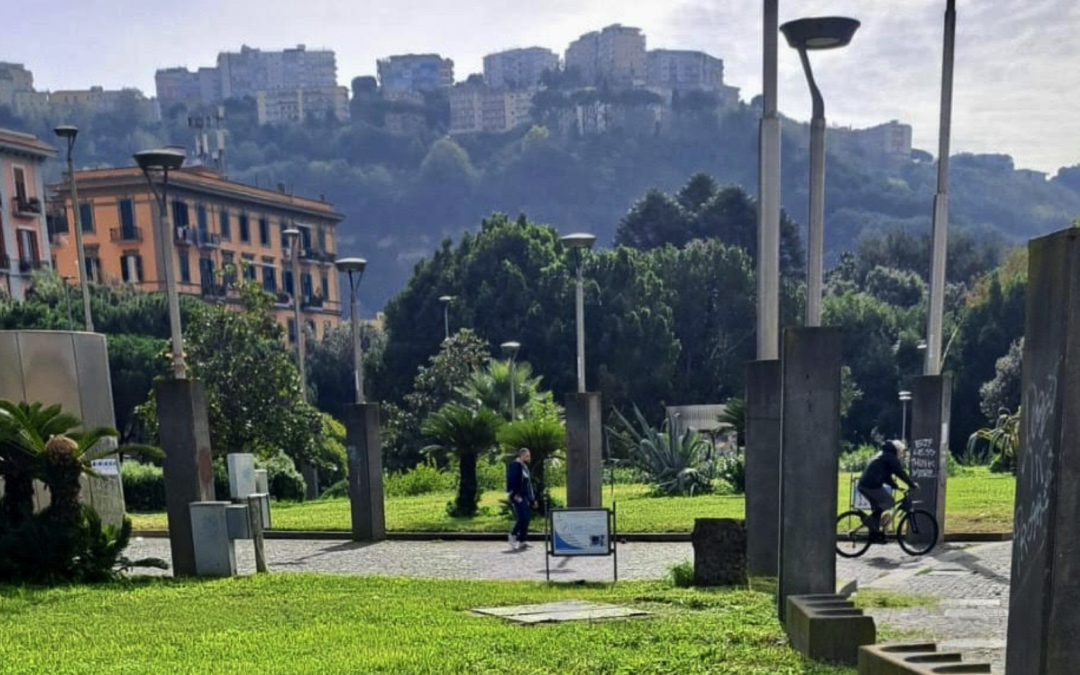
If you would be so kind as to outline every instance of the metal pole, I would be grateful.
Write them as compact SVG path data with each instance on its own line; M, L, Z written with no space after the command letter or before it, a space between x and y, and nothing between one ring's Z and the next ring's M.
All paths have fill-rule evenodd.
M305 343L301 314L301 295L299 291L302 287L299 263L299 253L300 235L293 235L291 248L294 283L293 293L294 319L296 327L298 365L301 387L301 396L303 401L307 403L307 381L304 349Z
M364 403L363 367L362 358L362 345L360 337L360 329L357 314L357 285L353 280L353 274L350 270L349 277L351 292L350 315L351 332L353 345L354 367L354 376L356 403L360 404Z
M68 137L67 162L69 186L73 206L75 238L78 258L77 265L78 270L83 302L85 331L94 333L94 327L92 322L90 292L86 264L86 260L76 182L74 174L72 153L75 137Z
M584 316L583 264L581 258L581 253L579 250L576 278L576 321L577 343L577 368L578 392L583 394L586 390L585 377Z
M954 53L956 19L955 0L948 0L945 16L939 135L937 189L933 203L932 252L929 307L927 323L927 344L924 373L928 375L938 375L941 371L942 330L946 273L948 216L948 173L953 85Z
M62 281L64 289L66 309L67 314L68 330L73 333L74 330L73 317L72 312L69 286L67 277L62 277Z
M450 336L449 327L449 320L448 316L449 312L449 301L444 304L444 336L445 340L449 340Z
M164 266L171 335L173 374L176 379L183 379L186 375L186 368L184 360L181 319L179 304L179 297L175 279L174 244L174 235L170 217L168 212L167 191L168 169L163 171L163 178L159 200L159 224L162 231L161 236L164 255Z
M778 0L764 0L763 41L763 106L759 129L759 202L758 225L757 278L758 301L757 328L758 343L757 350L759 360L774 360L779 358L779 267L780 245L780 165L781 137L780 120L777 113Z
M806 325L812 327L821 326L822 304L824 231L825 131L824 102L813 76L809 60L805 49L800 49L799 54L810 89L813 101L813 114L811 124L810 155L811 172L810 177L807 291Z
M902 419L901 438L906 444L907 438L907 428L906 424L907 408L907 400L902 401Z
M511 422L516 421L516 405L515 400L516 378L516 356L511 356L509 360L510 388L510 402Z

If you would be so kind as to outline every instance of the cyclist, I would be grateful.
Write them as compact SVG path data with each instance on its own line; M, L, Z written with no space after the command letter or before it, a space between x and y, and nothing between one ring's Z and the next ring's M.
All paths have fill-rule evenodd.
M883 513L892 509L896 502L890 493L885 488L886 484L894 489L898 488L894 478L898 477L909 486L909 490L917 490L918 486L904 469L899 456L906 450L903 442L898 440L889 440L882 443L879 454L872 460L862 474L857 484L858 491L871 503L872 511L868 524L871 541L875 543L885 543L885 535L881 531L881 520Z

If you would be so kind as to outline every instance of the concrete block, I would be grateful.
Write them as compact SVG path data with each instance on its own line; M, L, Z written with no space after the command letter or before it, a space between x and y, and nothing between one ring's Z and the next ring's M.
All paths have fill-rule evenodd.
M813 660L855 666L859 659L860 646L875 644L876 630L873 619L866 615L851 602L838 595L825 594L821 595L787 596L785 627L793 648Z
M912 407L911 446L908 451L909 472L921 488L914 496L918 508L924 509L935 515L939 526L939 541L943 536L945 525L945 514L947 467L952 384L950 375L938 376L923 376L915 378L911 388L913 396Z
M249 503L253 500L257 504L258 510L261 520L262 528L265 530L271 529L271 520L270 495L265 493L256 493L248 496Z
M1070 229L1030 242L1022 385L1022 423L1016 489L1006 672L1010 675L1073 675L1080 664L1080 615L1076 608L1080 600L1080 489L1080 401L1080 229Z
M246 453L231 453L226 456L230 491L230 498L235 501L244 500L250 495L257 491L255 475L255 468L254 455Z
M787 596L836 593L836 530L838 467L840 440L840 396L841 334L838 328L796 328L785 330L782 365L781 477L780 494L780 552L778 572L778 613L783 621Z
M901 643L897 644L875 645L860 647L858 657L858 675L930 675L991 673L991 665L983 663L964 663L962 655L956 652L939 652L935 643Z
M196 576L223 577L235 576L236 572L235 546L229 535L229 524L228 511L231 504L227 502L208 501L192 503L189 506Z
M226 514L228 535L230 540L245 539L251 539L252 535L248 511L248 505L244 504L230 504L226 510Z
M742 521L732 519L697 518L691 536L694 553L694 586L743 586L747 585L746 529Z
M379 405L374 403L346 405L343 423L346 428L349 471L349 490L351 513L352 535L353 541L380 541L385 539L385 511L382 478L382 457L380 433Z
M158 406L159 435L165 456L163 468L173 570L176 576L196 575L196 568L190 511L190 503L211 501L215 498L205 391L201 383L195 380L163 378L154 384Z
M746 420L745 443L747 561L749 575L759 577L776 577L778 572L779 540L779 505L781 422L781 368L779 359L750 362L748 369L746 395Z
M602 415L601 394L592 392L568 394L565 400L567 447L567 506L572 508L579 507L598 508L602 506L601 496L603 475L602 454Z
M255 469L255 485L256 483L255 492L257 494L269 494L268 471L264 469Z

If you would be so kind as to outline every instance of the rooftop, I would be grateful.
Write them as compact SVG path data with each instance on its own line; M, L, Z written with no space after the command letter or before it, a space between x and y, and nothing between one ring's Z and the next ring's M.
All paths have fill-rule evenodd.
M56 148L39 140L36 136L8 129L0 128L0 148L19 152L28 153L43 158L55 157L57 153Z

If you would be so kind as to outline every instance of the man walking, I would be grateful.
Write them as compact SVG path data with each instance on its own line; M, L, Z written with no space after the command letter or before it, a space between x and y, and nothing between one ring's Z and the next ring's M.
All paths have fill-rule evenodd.
M531 509L537 506L529 472L528 464L531 460L531 454L529 448L520 448L516 459L508 465L506 479L508 497L515 516L515 524L509 536L509 542L512 550L517 550L528 547L526 541L529 521L531 516Z

